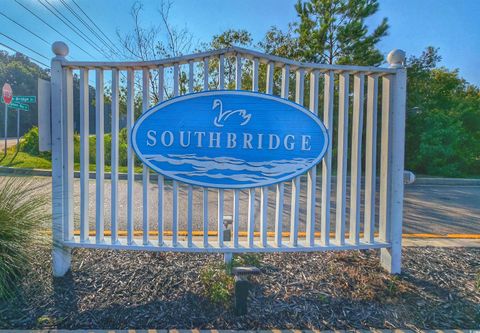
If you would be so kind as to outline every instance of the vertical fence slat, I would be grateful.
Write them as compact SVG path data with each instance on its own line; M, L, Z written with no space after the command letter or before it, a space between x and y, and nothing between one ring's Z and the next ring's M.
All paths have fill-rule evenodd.
M379 219L379 239L382 241L389 241L390 229L390 224L388 220L390 212L389 199L390 201L391 177L388 176L390 171L389 166L389 157L391 154L391 145L392 147L391 137L392 125L390 120L391 118L392 79L389 75L382 79L382 90L381 139L380 168Z
M282 246L283 219L284 199L284 182L276 185L276 196L275 227L275 244L278 248ZM281 97L287 99L289 95L289 74L290 72L289 65L285 65L282 69L281 88Z
M324 117L323 121L328 132L329 144L327 151L322 161L322 190L321 213L321 243L326 246L328 246L330 242L330 207L331 185L331 176L332 172L331 168L332 160L332 148L333 126L334 89L334 71L330 71L325 74L324 85Z
M224 75L224 56L222 53L219 57L219 84L218 89L224 89L225 80Z
M217 219L218 223L217 227L218 237L218 246L223 248L223 233L224 227L223 223L224 215L223 217L224 211L224 190L219 188L218 193L218 197L217 204L218 202L217 211ZM222 53L219 57L219 82L218 89L224 89L224 56Z
M255 222L255 189L249 189L248 210L248 243L250 248L254 246L254 242L255 236L254 238ZM252 91L258 91L259 64L259 59L254 57L252 65Z
M239 237L238 232L239 234L239 197L240 193L239 190L234 190L233 197L233 226L232 224L233 232L233 245L235 248L238 247ZM236 90L242 90L242 60L241 55L237 54L236 57L235 86Z
M118 175L119 153L119 73L118 69L112 69L112 90L111 113L111 133L112 137L111 146L111 215L111 239L112 245L118 241L118 212L119 208L118 203Z
M235 64L236 68L235 75L235 85L237 90L243 89L242 88L242 60L241 55L237 54L236 56L236 60Z
M177 246L178 242L178 215L179 211L178 202L178 182L173 180L172 185L172 237L172 245L173 247Z
M291 202L290 225L290 242L292 246L298 246L298 228L299 212L300 186L300 176L299 176L292 180L291 193ZM304 99L304 81L305 71L302 67L296 71L296 77L295 100L297 104L303 105Z
M234 190L233 211L233 245L235 248L238 247L239 237L239 199L240 191L237 189Z
M162 246L164 242L164 231L165 227L164 214L164 206L165 208L164 202L165 188L164 184L165 184L164 176L158 174L157 185L158 183L158 205L157 210L158 238L158 242L159 246ZM164 98L164 67L159 65L158 72L158 103L162 102Z
M273 94L274 76L274 64L273 62L269 62L267 65L267 74L266 79L267 77L266 84L266 92L271 95Z
M248 237L248 243L250 248L253 247L254 243L254 239L255 217L255 190L256 189L253 188L249 189L248 210L248 231L247 229Z
M345 241L345 227L346 193L347 172L348 122L349 94L349 73L341 73L339 83L339 105L338 128L337 182L336 205L336 241L339 245L343 245Z
M316 202L316 176L317 178L316 166L315 166L309 170L307 174L307 195L306 228L306 242L307 246L314 246L315 239L314 234L315 236ZM316 115L318 115L318 105L319 83L319 77L320 73L317 69L310 74L310 103L309 105L310 111Z
M191 60L188 62L189 66L189 72L188 87L188 91L189 93L193 93L194 89L194 64L193 60Z
M193 206L193 189L191 185L188 186L187 197L187 212L188 210L187 219L187 233L188 247L192 247L193 227L193 220L192 216Z
M172 195L172 203L173 201L172 209L173 207L172 216L172 246L177 246L178 238L178 214L179 210L178 203L178 182L175 180L173 180ZM174 97L179 96L179 64L175 62L173 73L173 87Z
M266 186L261 188L261 200L260 209L261 213L260 218L260 241L263 247L267 247L268 234L267 236L268 224L268 194L269 190L268 186ZM267 94L273 94L273 83L274 63L270 61L267 65L267 71L266 90Z
M88 69L82 69L80 72L80 241L85 243L89 238L89 88Z
M254 91L258 91L258 87L259 67L259 60L258 58L254 58L253 60L252 77L252 90Z
M361 181L362 143L364 96L364 74L354 74L354 95L353 108L352 131L351 173L350 198L350 222L349 239L351 243L358 245L360 240L359 236L360 232L360 209L361 187Z
M188 247L192 247L193 227L193 187L188 185L187 190L187 225L188 233L187 237L188 241ZM194 87L194 63L191 59L188 64L189 64L189 68L188 91L189 93L193 93Z
M209 218L208 205L209 207L208 198L208 188L204 188L203 191L203 239L204 247L208 247L208 242L209 222ZM204 78L203 89L204 91L209 90L209 58L205 58L204 61Z
M206 57L203 62L204 72L203 90L209 90L209 59L210 58Z
M208 188L204 188L203 191L203 241L204 247L208 247L208 240L209 224L208 205L209 207L208 198Z
M261 211L260 220L260 240L262 248L267 246L267 226L268 220L267 222L268 216L268 194L269 190L267 186L261 188L260 210Z
M283 218L283 214L284 192L284 183L280 183L276 185L276 199L275 222L275 244L278 248L282 246L282 240Z
M146 245L149 243L149 198L150 170L147 165L143 165L142 179L143 181L143 228L143 244ZM144 113L148 110L150 102L149 80L150 74L149 69L143 69L142 76L142 113Z
M73 104L73 75L71 69L64 69L64 87L65 95L63 115L65 121L64 124L64 151L63 155L64 161L64 212L65 216L64 235L65 240L73 240L73 188L74 166L74 159L73 124L74 123L73 118L74 111Z
M299 208L300 188L300 177L297 177L292 180L291 189L291 202L292 208L291 206L290 227L290 246L298 246L298 212Z
M282 67L282 80L281 93L281 97L287 99L289 98L289 94L290 68L287 64Z
M96 72L96 147L96 242L99 243L104 242L104 152L104 139L103 141L104 133L104 84L103 69L97 69Z
M367 80L367 103L366 126L366 143L365 172L365 200L364 223L364 240L369 243L374 243L375 219L375 205L376 183L376 162L377 128L377 111L378 89L378 76L369 76Z
M131 130L134 122L134 70L130 68L127 72L127 137L128 141L127 162L127 169L128 174L127 179L127 242L129 245L133 243L134 231L134 223L133 219L134 205L133 201L134 187L134 154L132 144Z
M218 189L218 214L217 219L218 223L217 227L218 237L218 245L219 247L223 247L223 231L224 225L223 227L224 219L224 190L222 189Z

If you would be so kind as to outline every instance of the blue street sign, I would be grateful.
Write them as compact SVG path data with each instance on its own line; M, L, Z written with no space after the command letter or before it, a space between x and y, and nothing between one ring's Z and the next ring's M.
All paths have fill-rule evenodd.
M290 101L273 96L254 92L221 90L190 94L174 98L154 106L139 118L132 129L132 142L134 150L143 163L162 175L193 185L222 188L244 188L265 186L291 179L305 172L316 165L325 154L328 144L327 130L318 117L303 107Z

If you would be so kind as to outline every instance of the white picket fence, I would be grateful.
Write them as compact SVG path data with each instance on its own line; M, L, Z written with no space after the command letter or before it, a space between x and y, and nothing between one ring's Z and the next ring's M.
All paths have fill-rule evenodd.
M395 50L388 55L389 68L330 65L298 62L237 47L154 61L138 62L83 62L67 60L68 46L57 41L52 48L56 56L52 61L51 100L53 192L54 275L61 276L70 268L70 248L77 247L163 251L238 253L245 252L260 252L315 251L381 248L381 264L392 273L400 273L403 197L404 135L406 86L406 71L403 65L405 57L403 51ZM301 177L274 186L248 190L248 206L247 221L239 221L240 190L233 190L233 212L225 212L225 189L214 190L181 184L161 177L151 177L149 168L143 167L142 227L134 229L134 214L138 207L134 206L134 156L129 137L126 203L119 200L119 93L126 77L127 129L134 124L134 98L141 91L144 112L153 103L149 78L152 73L158 74L157 95L160 101L166 98L164 87L168 84L173 96L179 96L182 72L187 92L211 89L214 80L218 89L226 89L225 67L226 59L233 59L235 89L259 90L259 76L266 79L265 93L272 94L277 90L282 98L292 98L320 117L328 130L331 144L321 164L321 186L317 186L317 168L310 169L306 175L306 187L301 184ZM96 140L95 221L89 219L89 80L93 79L92 72L95 78L95 133L97 138L104 137L104 92L106 74L111 78L111 142L110 234L105 236L105 149L103 140ZM74 207L74 75L79 75L80 141L80 174L79 207ZM203 192L203 210L200 236L193 236L193 193L197 191ZM211 231L209 224L209 195L217 195L216 229ZM300 191L306 191L305 233L299 233ZM149 206L152 183L151 178L158 182L156 216L149 216ZM231 242L223 240L224 216L232 214L233 218ZM332 173L336 175L335 220L331 218ZM180 236L179 206L186 208L186 234ZM242 87L247 61L251 82L248 87ZM213 60L219 64L214 78L208 76ZM187 188L186 202L178 198L181 185ZM287 186L291 199L289 212L284 208ZM337 150L336 171L332 167L332 148ZM172 198L171 210L167 211L163 201L168 197ZM267 209L274 204L275 214L273 219L268 218ZM127 210L126 221L118 219L121 208ZM307 104L304 97L306 81L309 87ZM379 181L379 200L376 206L377 177ZM269 191L275 191L274 203L268 196ZM139 85L135 79L140 75L144 78ZM350 201L347 221L347 193ZM127 235L119 233L123 225ZM259 204L254 204L259 191ZM377 126L377 119L381 119L381 126ZM377 159L380 164L377 176ZM347 137L351 126L351 138Z

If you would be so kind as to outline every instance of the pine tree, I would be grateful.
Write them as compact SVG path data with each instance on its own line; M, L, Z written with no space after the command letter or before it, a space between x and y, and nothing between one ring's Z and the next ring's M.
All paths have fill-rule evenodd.
M295 8L300 19L297 30L303 60L322 63L335 64L378 65L383 62L383 54L375 47L381 38L387 35L388 25L386 17L370 34L364 20L377 12L379 7L378 0L309 0L305 2L298 0Z

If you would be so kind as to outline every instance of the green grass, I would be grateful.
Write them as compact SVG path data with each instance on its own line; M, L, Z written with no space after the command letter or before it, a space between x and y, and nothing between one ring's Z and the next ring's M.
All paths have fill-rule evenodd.
M34 156L24 152L19 152L15 159L16 160L11 161L14 155L14 150L10 149L7 152L7 156L0 162L0 166L20 168L33 169L51 169L51 161L42 157ZM3 151L0 155L3 156Z
M50 219L50 215L47 208L48 196L34 195L32 189L35 185L25 178L9 177L0 177L0 298L6 298L13 295L18 281L27 270L31 261L33 251L38 251L40 247L49 244L46 230L46 226Z
M7 157L0 162L0 166L17 168L34 169L40 169L51 170L52 165L50 160L46 158L31 155L25 152L19 152L15 159L12 161L16 148L12 147L7 150ZM126 166L119 166L119 173L127 173L128 170ZM89 168L91 172L96 171L96 164L90 164ZM74 169L79 172L80 169L80 163L74 163ZM143 168L136 165L135 170L136 173L141 173ZM106 164L105 169L106 173L111 171L111 167ZM0 153L0 159L3 155L3 153Z

